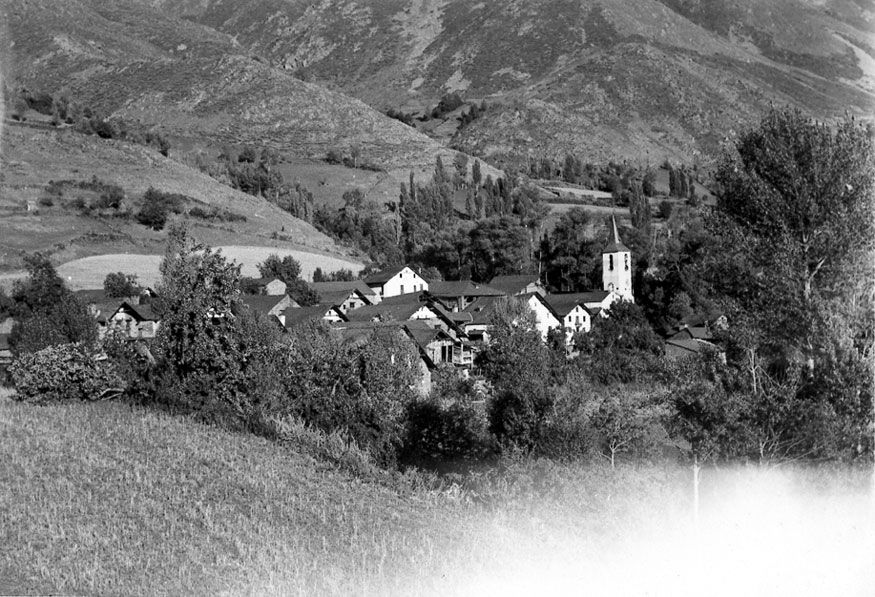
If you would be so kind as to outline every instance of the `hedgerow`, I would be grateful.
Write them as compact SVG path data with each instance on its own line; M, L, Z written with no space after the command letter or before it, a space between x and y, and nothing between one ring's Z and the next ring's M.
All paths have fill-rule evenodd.
M120 392L123 388L122 380L111 363L100 357L81 343L74 343L51 346L32 353L20 354L8 369L17 392L14 397L19 400L40 403L73 400L95 400Z

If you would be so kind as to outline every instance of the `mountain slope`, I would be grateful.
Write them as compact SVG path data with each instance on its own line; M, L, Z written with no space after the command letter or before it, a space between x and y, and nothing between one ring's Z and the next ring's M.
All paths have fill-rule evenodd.
M233 36L242 46L299 77L343 90L378 108L433 105L445 91L459 91L472 98L488 98L496 107L457 140L462 148L489 154L539 152L556 155L571 149L593 160L630 157L657 160L664 156L699 160L715 155L722 137L756 120L771 102L795 105L819 118L831 118L849 111L869 117L875 106L875 51L872 46L875 5L869 0L778 0L766 3L755 0L630 0L444 1L389 0L373 3L350 0L257 0L241 5L230 0L138 0Z
M435 157L440 154L451 163L453 152L410 127L381 115L360 101L300 80L249 55L231 36L132 1L108 3L92 0L13 0L6 5L5 19L9 32L9 78L32 89L66 94L109 115L155 127L182 147L217 147L227 143L274 147L285 155L320 161L330 149L346 150L357 145L365 161L385 171L380 188L371 190L379 198L397 196L398 184L412 169L421 175L433 168Z

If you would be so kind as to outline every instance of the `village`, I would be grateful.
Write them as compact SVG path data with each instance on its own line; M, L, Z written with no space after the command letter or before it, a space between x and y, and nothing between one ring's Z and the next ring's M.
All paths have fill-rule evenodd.
M407 265L390 268L358 280L309 283L319 297L318 305L302 306L289 296L286 283L276 277L255 279L256 294L244 294L240 297L244 309L274 321L281 330L290 331L299 326L323 321L347 342L366 342L370 333L379 328L394 329L415 346L420 358L421 379L417 389L424 396L431 391L431 372L441 366L454 368L463 379L477 373L477 356L489 342L491 323L498 303L511 297L523 302L532 312L542 339L546 343L551 332L561 331L567 358L575 358L574 338L576 334L590 332L595 317L609 317L611 306L618 301L634 302L632 288L631 251L621 241L614 218L612 239L602 252L602 289L576 293L549 293L536 274L496 276L486 284L470 280L430 282ZM119 332L130 341L148 347L162 323L151 304L155 289L145 287L139 295L110 298L103 288L74 291L93 316L101 338L110 331ZM726 328L725 316L712 321L692 316L681 323L664 341L665 357L671 359L697 354L706 347L720 352L715 335ZM9 345L9 331L15 321L10 318L0 324L0 368L7 367L14 357Z

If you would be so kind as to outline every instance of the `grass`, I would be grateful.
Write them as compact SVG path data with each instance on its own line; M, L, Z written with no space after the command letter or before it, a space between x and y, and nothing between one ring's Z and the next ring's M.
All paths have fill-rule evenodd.
M702 479L702 512L698 535L692 521L689 470L671 465L624 465L613 471L602 465L564 465L541 461L512 464L505 475L466 493L453 485L440 491L408 482L383 482L326 464L293 437L282 445L115 403L31 405L10 401L8 391L0 390L0 540L0 593L29 594L429 595L622 594L867 594L875 557L872 475L867 471L788 475L751 470L706 470Z

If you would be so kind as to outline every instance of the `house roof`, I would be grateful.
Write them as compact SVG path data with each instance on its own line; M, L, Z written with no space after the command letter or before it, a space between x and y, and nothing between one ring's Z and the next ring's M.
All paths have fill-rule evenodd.
M561 294L547 294L544 299L554 310L557 314L564 318L566 316L578 306L589 312L589 310L586 306L585 303L594 301L587 300L590 293L565 293Z
M534 297L546 307L557 320L561 323L563 319L550 303L546 301L545 297L537 293L528 293L519 296L527 301Z
M383 285L407 267L406 265L401 265L393 268L387 269L365 278L364 283L370 286L377 285Z
M702 349L702 344L695 340L689 339L670 339L666 341L666 347L674 347L680 350L692 353L697 353Z
M348 318L352 321L372 321L376 318L385 321L395 320L396 321L402 321L406 320L422 307L428 304L419 300L419 294L411 293L387 298L377 304L364 306L352 311L348 314Z
M306 307L289 307L284 311L285 317L285 327L288 329L307 323L323 319L330 310L339 316L342 320L347 320L343 313L333 306L319 305Z
M505 294L504 291L491 287L485 284L476 283L469 279L458 281L442 281L430 283L428 293L433 296L443 298L473 297L482 296L501 296Z
M9 334L15 322L14 318L8 317L4 320L0 320L0 334Z
M470 314L471 318L470 323L475 325L482 324L489 324L491 315L494 312L496 303L503 297L479 297L465 308L462 312Z
M487 284L493 289L498 290L507 295L514 295L520 293L530 284L535 283L539 283L539 278L537 274L527 274L523 275L514 275L496 276Z
M126 301L122 301L115 310L110 313L109 317L113 316L120 310L125 307L134 315L134 317L141 321L158 321L158 318L149 304L143 304L133 305Z
M286 295L243 295L241 300L250 310L264 314L267 314L285 300L291 301L292 308L298 304Z
M357 290L367 297L376 296L372 289L362 280L353 280L351 281L321 282L316 282L310 283L311 288L317 292L321 296L335 292L345 291L347 295L353 290Z
M265 286L275 281L278 281L285 284L282 280L274 276L270 277L266 277L254 278L255 283L260 286Z
M603 253L629 252L629 249L620 241L615 217L612 214L612 227L613 237L611 242L607 245L603 251Z
M684 340L688 339L697 340L707 340L712 339L713 335L706 326L695 326L693 327L685 327L670 337L671 340Z
M372 299L375 295L371 293L364 294L356 288L351 289L345 289L330 291L317 291L320 298L320 304L336 306L340 306L354 293L362 297L365 302L372 305Z
M578 293L580 296L584 303L601 303L611 294L610 291L587 291L589 292Z

